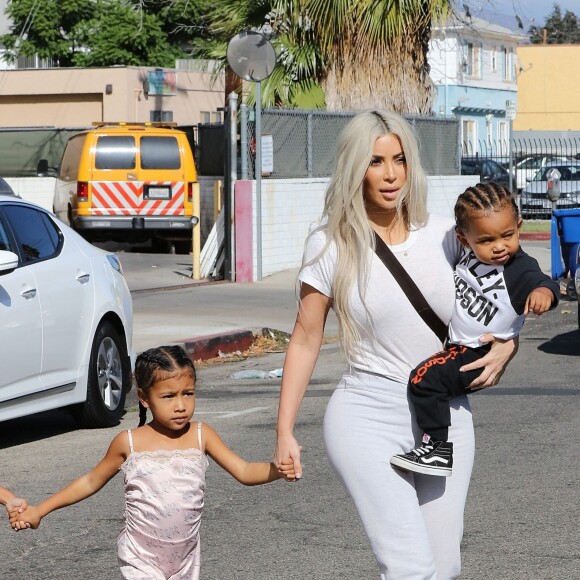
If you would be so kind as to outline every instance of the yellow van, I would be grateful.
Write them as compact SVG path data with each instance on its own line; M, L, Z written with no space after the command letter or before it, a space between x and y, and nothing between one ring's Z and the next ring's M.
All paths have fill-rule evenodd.
M139 242L151 239L159 249L168 249L171 242L185 251L191 248L192 228L200 216L193 216L193 207L199 207L199 189L193 155L186 134L170 124L152 123L93 123L94 128L72 136L67 143L58 171L54 200L54 212L62 220L70 225L90 241L108 241Z

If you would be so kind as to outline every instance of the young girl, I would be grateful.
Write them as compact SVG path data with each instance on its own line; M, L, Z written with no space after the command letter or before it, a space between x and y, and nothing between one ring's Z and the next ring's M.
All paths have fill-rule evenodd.
M206 454L245 486L262 484L281 478L294 479L293 465L289 462L278 471L272 463L248 463L234 453L211 427L200 422L190 423L195 407L195 369L191 360L180 346L164 346L147 350L138 356L135 367L135 378L138 389L140 416L139 428L122 432L115 437L102 461L89 472L36 506L32 506L13 519L37 529L42 518L52 511L78 502L94 494L121 470L124 476L126 505L125 526L118 537L118 558L123 579L198 579L200 572L200 553L199 530L204 501L205 473L208 463ZM153 420L145 425L147 408L151 410Z

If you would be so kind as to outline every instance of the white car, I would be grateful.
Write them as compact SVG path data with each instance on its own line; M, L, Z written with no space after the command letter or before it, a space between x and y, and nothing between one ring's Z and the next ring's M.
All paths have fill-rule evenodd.
M126 395L132 385L132 301L117 255L92 246L48 211L14 196L0 195L0 422L51 409L69 407L83 427L100 427L117 425L124 411Z
M535 177L529 182L521 193L521 211L524 218L532 216L550 218L553 205L547 196L548 186L548 172L554 168L558 169L560 176L560 196L556 203L557 209L571 209L580 207L580 161L571 162L569 161L564 164L550 163L536 173Z
M557 164L566 165L571 161L568 158L551 155L541 155L532 155L524 158L517 162L514 167L516 178L516 186L518 191L524 189L529 181L535 177L539 170L549 164Z

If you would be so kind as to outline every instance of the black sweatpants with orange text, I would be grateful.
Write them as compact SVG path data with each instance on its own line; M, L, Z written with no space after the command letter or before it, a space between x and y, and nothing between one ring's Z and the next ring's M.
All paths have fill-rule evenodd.
M483 369L465 372L459 372L460 368L485 356L490 351L490 345L474 348L449 343L444 350L433 355L418 365L411 373L408 386L409 399L415 412L418 425L422 431L436 441L448 441L448 428L451 423L449 403L450 399L475 392L467 388L472 381L480 375Z

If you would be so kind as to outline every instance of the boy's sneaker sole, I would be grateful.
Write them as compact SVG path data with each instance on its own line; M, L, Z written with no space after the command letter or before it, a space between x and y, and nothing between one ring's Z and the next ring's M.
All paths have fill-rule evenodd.
M390 459L391 464L401 469L428 475L441 476L448 477L452 475L452 468L435 466L421 465L407 459L401 456L395 456Z

